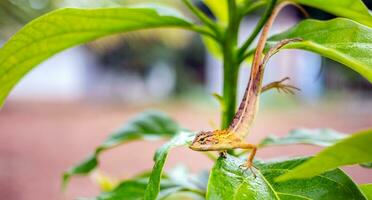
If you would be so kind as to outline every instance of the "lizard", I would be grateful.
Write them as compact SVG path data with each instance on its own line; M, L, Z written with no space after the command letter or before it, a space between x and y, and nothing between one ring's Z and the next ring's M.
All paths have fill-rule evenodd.
M261 57L263 51L267 40L269 30L273 23L274 19L278 13L286 4L280 4L274 9L273 13L263 28L254 56L251 69L250 76L243 98L235 115L229 127L223 130L205 131L198 132L195 137L189 148L196 151L216 151L223 152L219 155L223 155L228 150L240 148L241 149L251 149L251 151L246 162L243 166L252 171L253 175L255 175L252 169L253 165L253 160L257 150L257 146L253 144L247 143L244 140L245 136L249 133L249 130L252 125L258 109L259 101L259 95L263 92L273 88L289 93L294 93L294 90L300 90L297 88L290 85L283 84L283 82L289 79L288 77L278 81L273 82L263 87L262 86L262 82L265 66L271 56L278 52L280 48L291 42L302 41L298 38L283 40L279 42L267 52L267 53L262 60Z

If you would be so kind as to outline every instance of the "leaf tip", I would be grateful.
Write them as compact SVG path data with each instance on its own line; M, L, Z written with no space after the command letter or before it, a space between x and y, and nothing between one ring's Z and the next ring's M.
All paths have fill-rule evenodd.
M282 182L286 181L290 179L288 176L287 177L285 173L284 175L282 175L278 177L277 177L274 179L276 183L277 182Z
M64 192L65 192L68 184L71 177L71 173L69 172L65 172L64 174L63 172L61 183L61 191Z

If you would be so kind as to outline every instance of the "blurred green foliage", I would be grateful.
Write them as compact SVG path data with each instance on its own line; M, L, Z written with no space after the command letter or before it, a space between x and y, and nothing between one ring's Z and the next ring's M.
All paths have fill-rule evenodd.
M104 7L117 7L125 5L131 5L135 4L139 6L146 4L148 5L150 2L154 3L154 1L146 0L0 0L0 42L6 40L25 24L35 18L55 9L65 7L95 8ZM157 0L156 4L165 4L168 6L179 7L183 6L180 1L164 0Z
M2 0L0 3L0 41L5 39L9 37L18 29L24 24L33 19L51 10L56 7L56 1L50 0Z

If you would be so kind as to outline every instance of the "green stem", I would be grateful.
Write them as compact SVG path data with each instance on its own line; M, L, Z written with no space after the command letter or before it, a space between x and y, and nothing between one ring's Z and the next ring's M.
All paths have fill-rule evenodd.
M224 71L223 78L223 104L224 102L222 113L222 117L221 128L224 129L228 127L232 120L235 114L236 109L237 93L238 72L239 68L240 67L236 66L236 62L232 59L234 56L231 51L230 46L225 46L224 49L224 60L223 67Z
M252 49L248 51L247 51L243 56L238 58L238 63L241 63L246 59L251 56L255 53L256 49Z
M219 42L219 40L218 36L216 36L214 32L213 32L209 29L208 28L203 26L193 25L188 28L189 30L197 32L206 36L208 36L213 39L217 42Z
M268 6L267 7L264 13L260 19L252 33L248 39L247 39L239 50L238 55L240 61L242 57L243 57L245 52L249 46L250 46L261 30L262 28L269 18L274 8L277 1L278 0L269 0Z
M190 0L183 0L184 4L189 8L191 12L195 14L199 19L200 21L210 28L216 32L218 32L218 28L216 24L207 16L201 11L190 2Z
M229 22L225 32L222 45L223 47L223 98L222 117L221 128L224 129L228 127L232 120L234 116L236 110L237 90L237 84L239 69L239 65L236 59L236 51L238 35L240 21L238 16L236 4L233 0L229 0L228 3L229 18Z

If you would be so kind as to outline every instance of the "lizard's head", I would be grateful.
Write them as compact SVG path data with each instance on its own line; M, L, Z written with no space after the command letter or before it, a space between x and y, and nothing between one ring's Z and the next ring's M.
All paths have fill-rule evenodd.
M200 132L196 135L194 140L190 146L189 146L192 150L199 151L220 151L235 148L237 143L241 142L240 138L236 137L236 135L231 132L227 130L217 130L213 131L204 131Z
M214 136L217 136L212 132L214 131L202 131L197 134L196 135L194 140L190 146L190 149L197 151L206 151L210 150L213 146L214 145L218 143L218 139Z
M191 149L197 151L208 151L212 149L217 143L218 145L218 138L216 137L217 135L212 131L203 131L201 132L200 132L196 135L194 140L190 146Z

